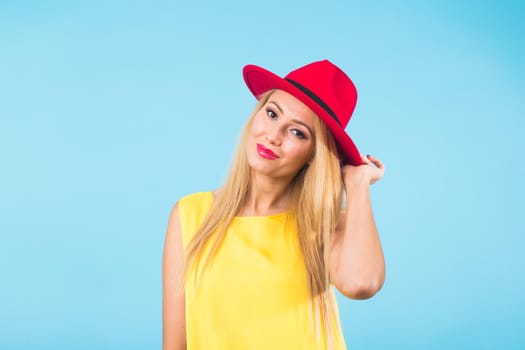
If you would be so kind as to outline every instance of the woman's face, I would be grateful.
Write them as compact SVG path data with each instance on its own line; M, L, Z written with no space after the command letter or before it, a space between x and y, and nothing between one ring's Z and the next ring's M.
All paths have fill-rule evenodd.
M306 163L312 159L315 145L314 138L314 121L317 116L303 103L283 90L276 90L261 109L254 116L248 133L247 146L247 159L252 170L274 178L281 178L286 181L290 181Z

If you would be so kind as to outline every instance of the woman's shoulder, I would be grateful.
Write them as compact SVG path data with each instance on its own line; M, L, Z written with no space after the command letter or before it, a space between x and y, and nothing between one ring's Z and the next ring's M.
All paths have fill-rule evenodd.
M179 204L182 203L190 203L203 201L209 199L210 197L213 198L213 191L203 191L199 192L195 192L184 195L178 200Z
M185 195L179 199L177 203L178 209L178 213L180 220L180 225L183 241L183 245L185 248L191 238L203 221L211 207L214 199L213 191L206 191L204 192L196 192Z
M178 201L178 205L180 214L182 215L199 212L206 211L209 209L214 200L217 190L212 191L207 191L195 192L187 194L181 197Z

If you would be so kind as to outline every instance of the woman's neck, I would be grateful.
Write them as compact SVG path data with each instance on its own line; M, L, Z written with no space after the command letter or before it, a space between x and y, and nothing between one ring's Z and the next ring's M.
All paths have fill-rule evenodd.
M290 203L290 199L289 182L281 181L261 176L253 176L246 201L239 215L248 216L273 215L288 210Z

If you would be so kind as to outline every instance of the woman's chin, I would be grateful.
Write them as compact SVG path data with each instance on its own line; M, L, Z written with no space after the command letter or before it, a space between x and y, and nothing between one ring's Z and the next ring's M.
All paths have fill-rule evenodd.
M270 178L279 179L292 179L296 174L280 167L276 164L265 162L253 161L255 162L249 162L249 166L251 170L252 174L254 173L262 175Z
M258 157L258 159L248 159L248 163L250 168L252 172L256 172L266 176L278 177L279 168L274 160L269 160L261 158L263 157Z

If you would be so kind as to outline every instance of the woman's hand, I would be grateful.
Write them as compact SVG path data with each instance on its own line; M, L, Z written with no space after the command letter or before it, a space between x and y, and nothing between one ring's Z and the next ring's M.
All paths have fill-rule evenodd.
M346 165L342 167L342 174L345 187L356 184L365 184L369 185L373 184L382 178L385 170L384 164L378 159L370 155L365 156L361 155L362 160L363 164L356 166L350 165Z

